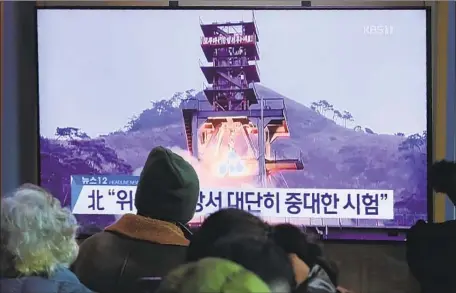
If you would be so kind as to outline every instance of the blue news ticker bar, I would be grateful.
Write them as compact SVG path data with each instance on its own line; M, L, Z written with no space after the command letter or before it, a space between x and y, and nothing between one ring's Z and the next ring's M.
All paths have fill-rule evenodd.
M101 186L105 185L118 186L135 186L138 184L139 176L127 175L73 175L71 184L79 186L101 185Z

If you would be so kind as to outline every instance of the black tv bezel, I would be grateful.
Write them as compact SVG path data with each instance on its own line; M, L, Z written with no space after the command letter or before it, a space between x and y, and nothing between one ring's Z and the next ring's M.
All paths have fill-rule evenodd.
M35 21L36 45L38 42L38 12L41 10L256 10L342 10L354 11L365 10L419 10L426 11L426 92L427 146L427 174L430 174L430 168L433 162L433 143L432 138L434 134L433 115L433 85L432 81L433 71L432 40L431 7L409 6L363 7L337 7L339 6L325 7L289 6L185 6L181 6L171 3L167 6L104 6L90 5L78 6L60 5L44 6L36 5ZM333 239L330 237L324 240L331 242L340 242L349 243L362 241L369 243L397 243L405 240L405 234L408 229L388 228L382 227L378 228L366 227L367 228L354 227L332 228L328 227L329 235L333 232L344 230L357 234L387 235L388 240L374 240L366 239L361 236L355 240L351 238L347 239L339 238ZM36 129L38 134L37 151L38 176L37 181L41 185L40 129L39 75L38 45L36 47L36 79L37 88L36 92L37 110L37 122ZM427 183L427 222L434 222L434 202L433 191L430 185ZM317 227L313 226L308 229L324 229L324 227ZM84 238L91 235L79 235Z

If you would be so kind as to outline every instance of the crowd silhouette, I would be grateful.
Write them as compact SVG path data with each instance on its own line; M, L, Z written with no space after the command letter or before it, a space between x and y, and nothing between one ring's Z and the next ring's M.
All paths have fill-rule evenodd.
M74 216L53 195L43 188L29 184L21 186L11 194L3 196L1 202L0 292L5 293L184 293L240 292L265 293L347 293L351 291L339 285L339 267L327 257L317 235L288 224L271 225L246 211L235 209L222 209L210 215L194 234L187 227L195 212L200 188L197 174L191 165L180 156L163 147L157 147L150 152L140 177L135 198L136 214L126 214L115 223L85 240L79 246L76 239L78 224ZM421 221L409 230L407 256L410 269L421 285L423 292L456 292L456 271L452 268L456 262L456 225L453 220L439 226ZM430 182L436 191L446 193L456 203L456 163L438 162L434 166L430 175Z

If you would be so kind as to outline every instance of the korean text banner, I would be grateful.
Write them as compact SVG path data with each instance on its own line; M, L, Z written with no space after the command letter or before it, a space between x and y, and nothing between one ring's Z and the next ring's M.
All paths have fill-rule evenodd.
M335 189L277 188L219 188L201 188L195 216L205 216L222 208L237 208L249 211L261 217L291 217L357 219L394 219L394 190ZM102 214L111 215L116 214L135 213L134 200L138 176L88 176L71 176L72 208L73 214Z

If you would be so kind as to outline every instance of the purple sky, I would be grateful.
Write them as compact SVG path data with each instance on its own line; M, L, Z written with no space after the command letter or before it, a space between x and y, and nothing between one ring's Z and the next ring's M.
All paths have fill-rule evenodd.
M198 61L204 59L199 42L202 34L199 25L200 17L203 22L251 20L251 11L145 10L73 10L42 10L38 13L40 113L42 135L52 137L57 126L75 126L94 136L121 129L131 117L150 106L150 101L171 97L174 92L190 89L201 90L204 80ZM260 75L263 85L305 105L317 100L326 99L337 108L350 111L358 124L372 129L378 133L404 132L408 134L423 131L426 127L426 11L359 10L345 11L302 10L298 11L255 11L260 37ZM368 26L386 26L394 28L391 34L369 34L364 30Z

